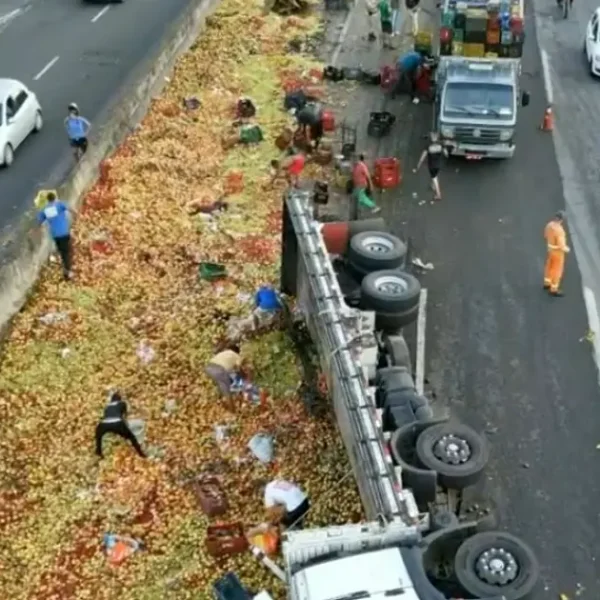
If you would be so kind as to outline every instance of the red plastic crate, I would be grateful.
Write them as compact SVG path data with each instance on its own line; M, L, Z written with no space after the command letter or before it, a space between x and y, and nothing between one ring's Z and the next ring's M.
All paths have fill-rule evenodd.
M399 161L395 158L380 158L375 160L374 169L374 182L375 186L381 189L391 189L399 185L401 181L401 173Z
M391 91L398 81L399 77L399 73L397 67L394 65L386 65L381 68L380 73L381 77L381 81L380 85L384 91Z
M335 116L332 111L324 110L322 114L322 123L324 131L329 132L335 131Z

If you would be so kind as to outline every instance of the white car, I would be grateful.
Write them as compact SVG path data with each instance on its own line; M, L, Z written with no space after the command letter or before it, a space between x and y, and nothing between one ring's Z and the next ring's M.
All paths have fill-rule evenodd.
M22 83L16 80L0 78L0 164L8 168L13 163L15 151L30 134L40 131L43 125L42 110L36 95Z
M584 44L584 50L589 66L591 74L595 76L600 76L600 45L599 30L600 8L596 9L587 25Z

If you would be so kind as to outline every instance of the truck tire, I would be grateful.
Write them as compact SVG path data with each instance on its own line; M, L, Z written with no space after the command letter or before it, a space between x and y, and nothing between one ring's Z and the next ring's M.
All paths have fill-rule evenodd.
M396 320L403 320L400 315L407 315L413 309L418 308L421 289L420 283L414 276L399 270L378 270L365 276L361 284L361 292L363 304L366 310L373 310L380 314L385 320L396 316Z
M377 330L382 332L395 331L409 325L417 320L419 312L419 306L417 305L401 313L385 313L378 311L375 316L376 317L375 324ZM361 306L364 306L364 302L362 302L362 294L361 296Z
M430 528L433 532L452 528L458 525L459 521L456 515L448 509L440 509L432 512L431 515Z
M417 421L424 422L433 419L434 413L430 406L424 406L414 409L415 417Z
M368 231L354 235L350 240L347 257L349 265L357 272L364 275L371 272L387 269L394 269L400 267L404 262L407 250L405 244L397 237L387 232Z
M406 367L387 367L389 368L379 369L376 374L376 385L386 393L394 391L413 390L415 386L414 381L410 372Z
M533 551L520 539L508 533L496 532L478 533L467 539L460 545L455 555L454 564L455 577L468 594L477 598L494 597L502 597L508 600L530 600L539 579L539 565Z
M458 423L449 422L432 426L421 433L416 442L416 451L418 459L423 466L437 472L439 484L449 489L461 490L476 483L481 477L489 459L489 449L485 440L476 432L468 426Z
M406 341L402 335L392 335L384 334L382 340L384 349L388 356L392 365L397 366L406 367L410 372L412 364L411 363L410 352Z

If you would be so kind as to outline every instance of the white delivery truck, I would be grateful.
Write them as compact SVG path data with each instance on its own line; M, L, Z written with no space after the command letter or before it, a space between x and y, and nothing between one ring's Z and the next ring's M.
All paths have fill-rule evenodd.
M435 117L437 129L453 155L474 159L512 157L515 150L515 132L519 107L529 105L529 93L520 91L521 58L524 41L524 9L522 0L471 0L465 1L445 0L442 10L442 25L440 31L440 57L436 75L437 92Z
M488 457L485 441L472 429L447 418L406 419L388 427L379 407L381 392L399 398L416 397L406 344L400 331L377 332L373 329L377 315L347 306L318 222L314 220L309 192L292 191L284 203L282 290L296 297L296 318L304 320L319 352L339 426L368 521L364 523L286 532L282 548L289 599L296 600L358 600L362 599L443 600L447 598L499 600L530 600L538 582L539 568L535 557L526 543L507 533L494 530L493 520L471 512L465 521L462 508L463 489L481 478ZM360 239L367 239L374 269L378 261L389 268L394 246L391 234L374 231ZM398 300L404 292L388 275L381 287L382 294L396 294Z

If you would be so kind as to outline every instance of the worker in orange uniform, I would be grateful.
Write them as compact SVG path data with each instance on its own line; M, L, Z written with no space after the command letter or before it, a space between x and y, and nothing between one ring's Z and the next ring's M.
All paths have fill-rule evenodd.
M566 242L566 232L564 227L565 211L559 211L551 221L545 227L544 235L547 245L547 256L544 274L544 289L547 289L552 296L563 296L560 285L564 270L564 264L565 256L570 250Z

